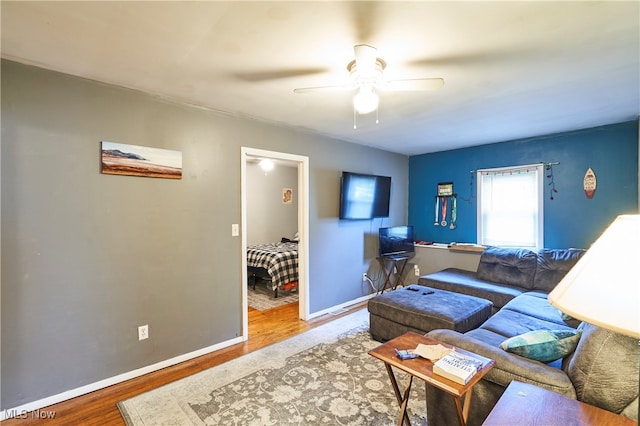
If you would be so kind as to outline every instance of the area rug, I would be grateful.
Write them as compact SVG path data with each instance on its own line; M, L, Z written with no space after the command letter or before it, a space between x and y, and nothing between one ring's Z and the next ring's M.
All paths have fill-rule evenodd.
M248 305L253 308L260 311L264 311L288 304L297 302L299 299L297 291L291 291L287 292L282 290L278 290L278 297L274 298L274 292L269 285L269 289L264 283L257 282L255 291L251 285L248 286Z
M297 336L119 403L118 406L127 425L133 426L166 425L388 425L396 423L399 408L383 363L366 353L380 344L369 337L367 311L363 309ZM415 383L409 406L410 419L413 425L426 425L424 387ZM396 374L403 385L407 376Z

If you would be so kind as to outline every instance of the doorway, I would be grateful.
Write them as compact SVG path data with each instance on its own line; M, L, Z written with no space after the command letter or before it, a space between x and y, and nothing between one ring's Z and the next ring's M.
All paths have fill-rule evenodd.
M297 216L298 228L298 290L299 294L298 317L306 321L309 315L308 284L309 210L309 166L308 157L258 149L241 147L241 224L242 288L242 309L243 313L242 326L242 340L248 340L248 293L247 254L247 164L258 159L268 159L289 164L297 168L298 192Z

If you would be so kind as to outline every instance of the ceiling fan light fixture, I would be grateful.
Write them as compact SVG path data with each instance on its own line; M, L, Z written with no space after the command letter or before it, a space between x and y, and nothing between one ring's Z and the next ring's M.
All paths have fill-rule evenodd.
M361 86L353 99L353 105L355 110L360 114L367 114L377 110L379 102L379 98L374 92L372 87L368 86Z
M387 64L381 59L377 58L374 64L370 67L362 68L354 61L350 62L347 67L351 79L356 86L369 85L374 85L383 81L383 72Z
M414 91L433 90L441 88L445 81L441 78L426 78L395 80L384 80L383 73L386 67L386 62L377 56L377 49L371 45L360 44L354 46L354 59L347 64L347 68L350 78L350 84L335 86L323 86L300 88L294 89L294 93L305 93L325 91L350 90L357 90L353 98L354 129L356 127L356 118L358 114L364 115L376 111L376 123L378 123L377 115L379 102L377 92L398 91Z

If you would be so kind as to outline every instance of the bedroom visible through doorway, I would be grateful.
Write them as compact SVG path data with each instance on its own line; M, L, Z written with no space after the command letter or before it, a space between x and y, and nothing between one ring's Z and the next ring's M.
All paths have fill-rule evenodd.
M246 148L242 148L241 200L242 204L242 257L243 339L248 340L248 311L277 312L275 308L289 305L289 308L297 308L299 318L305 320L308 316L307 284L308 220L308 158L289 154Z

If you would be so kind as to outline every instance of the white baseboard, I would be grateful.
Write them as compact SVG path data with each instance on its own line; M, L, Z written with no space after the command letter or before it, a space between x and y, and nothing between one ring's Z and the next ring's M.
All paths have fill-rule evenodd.
M14 408L4 409L0 412L0 421L10 418L21 418L28 415L27 413L70 399L119 383L189 360L244 341L242 336L230 340L160 362L90 384L35 401ZM318 317L370 299L376 296L376 292L311 314L309 315L309 319ZM42 410L45 415L47 410Z
M334 306L317 312L312 313L309 315L309 319L315 318L326 314L330 314L333 312L355 304L365 301L374 297L378 294L377 293L373 293L368 295Z
M119 383L189 360L244 341L242 337L238 337L208 347L185 354L122 374L64 392L42 399L25 404L14 408L4 409L0 412L0 421L10 418L32 418L27 413L70 399Z

